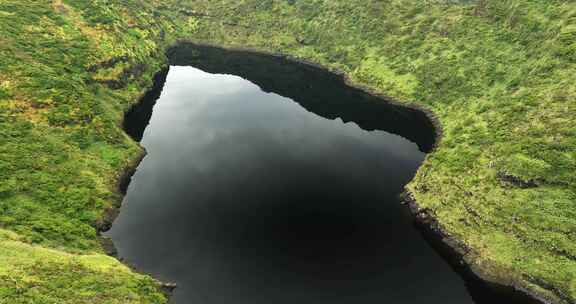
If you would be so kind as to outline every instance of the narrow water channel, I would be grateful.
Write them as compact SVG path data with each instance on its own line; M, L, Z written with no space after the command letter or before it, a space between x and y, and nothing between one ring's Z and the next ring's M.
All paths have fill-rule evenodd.
M427 304L431 303L458 304L474 303L463 280L426 242L398 197L415 172L434 142L434 131L422 113L389 105L358 90L346 87L338 77L311 66L289 63L285 59L241 54L225 55L216 49L204 53L185 49L172 54L172 64L158 99L153 94L127 116L126 130L145 147L148 153L138 168L127 190L120 214L109 232L121 257L131 264L163 281L178 283L171 304L377 304L388 303Z

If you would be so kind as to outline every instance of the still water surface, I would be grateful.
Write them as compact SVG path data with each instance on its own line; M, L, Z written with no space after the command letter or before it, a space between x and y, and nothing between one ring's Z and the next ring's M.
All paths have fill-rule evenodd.
M414 227L405 207L400 205L398 197L406 183L410 181L425 155L417 144L398 135L379 130L367 131L354 122L344 123L340 118L328 119L308 111L297 99L319 99L295 86L287 89L295 100L263 91L260 87L238 76L208 73L190 66L172 66L169 72L161 95L154 107L150 123L142 135L141 143L148 152L132 179L119 216L108 235L112 237L120 255L130 263L161 280L178 283L171 302L179 304L377 304L388 303L427 304L431 303L458 304L473 303L463 281L428 245ZM308 82L310 90L344 90L336 87L316 88Z

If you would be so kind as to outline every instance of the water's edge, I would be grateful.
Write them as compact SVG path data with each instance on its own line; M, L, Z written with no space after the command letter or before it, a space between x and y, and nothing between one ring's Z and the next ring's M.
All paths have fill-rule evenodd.
M127 166L123 168L116 183L117 198L114 204L113 208L106 210L103 217L96 225L102 247L107 255L114 257L127 266L134 272L149 275L149 274L141 270L135 265L129 263L119 256L115 245L111 238L102 235L111 228L113 223L119 215L121 206L125 195L132 178L140 164L147 154L146 149L140 145L140 153L135 156L135 158L129 161ZM133 111L143 106L145 106L150 109L154 106L155 102L159 97L161 93L169 71L168 61L166 60L161 70L154 75L152 86L146 90L128 110L124 114L121 123L125 132L129 135L126 125L126 116ZM175 283L163 282L154 278L159 283L159 287L162 293L169 299L173 291L177 286Z
M455 272L457 272L465 281L468 286L473 286L481 291L484 290L489 290L503 295L508 294L511 298L515 298L522 302L537 304L548 304L561 303L536 293L529 289L514 281L510 282L502 282L492 279L483 269L476 267L472 267L473 260L467 259L468 254L471 250L461 241L446 231L429 210L420 207L418 203L408 191L405 191L403 195L404 204L407 205L414 218L416 226L430 246L448 262Z
M427 209L421 208L407 189L403 195L403 199L414 219L415 224L426 240L451 266L464 280L469 285L479 286L488 290L496 290L501 294L510 294L515 297L526 298L527 303L553 304L565 302L558 298L539 294L518 281L500 282L492 278L480 268L472 267L466 258L470 250L460 240L449 234ZM435 151L443 136L442 126L437 116L429 109L421 105L392 98L361 84L352 81L348 75L342 71L326 67L313 62L278 53L274 53L252 48L224 47L217 45L200 42L188 39L178 40L166 49L166 55L172 50L186 44L193 46L215 48L231 52L237 52L281 58L292 62L306 65L332 73L341 78L345 85L381 99L392 105L421 112L430 123L434 130L435 137L433 147L425 153L429 155ZM131 161L124 169L117 182L117 190L118 198L113 208L107 211L102 220L95 225L100 235L102 245L107 254L118 259L137 273L145 273L118 256L117 251L111 239L101 234L110 229L114 221L119 214L124 195L133 175L146 153L145 149L141 147L141 153ZM162 69L155 75L152 87L138 99L125 114L126 115L156 95L156 99L160 95L169 69L168 64L168 57L164 58L165 63ZM173 283L159 282L161 290L170 298L172 292L177 286ZM123 119L122 123L125 131L126 127Z

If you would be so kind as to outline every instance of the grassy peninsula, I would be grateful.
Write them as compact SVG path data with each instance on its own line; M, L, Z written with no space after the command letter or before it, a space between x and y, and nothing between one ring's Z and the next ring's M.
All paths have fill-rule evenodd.
M431 153L407 188L426 216L436 218L441 228L464 253L466 261L485 279L515 286L554 303L576 302L576 67L576 2L568 0L479 0L475 1L423 0L122 0L0 0L0 303L167 303L158 281L134 271L106 254L98 234L122 199L117 185L124 172L135 164L144 151L121 130L122 116L152 84L153 75L167 65L166 48L182 40L286 54L344 72L352 83L431 111L440 123L443 134L435 151Z

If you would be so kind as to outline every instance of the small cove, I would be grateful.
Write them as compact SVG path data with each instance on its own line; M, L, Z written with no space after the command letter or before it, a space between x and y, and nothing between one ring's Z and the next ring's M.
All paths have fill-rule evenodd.
M405 207L400 204L399 196L434 143L434 129L422 112L388 104L359 90L348 87L335 75L311 66L289 62L285 59L207 48L178 48L170 54L172 64L160 94L153 94L127 115L126 130L147 149L148 154L140 164L128 188L120 213L108 235L113 239L119 253L129 263L161 280L178 284L170 303L226 304L241 303L329 303L333 304L372 303L500 303L479 298L423 238Z

